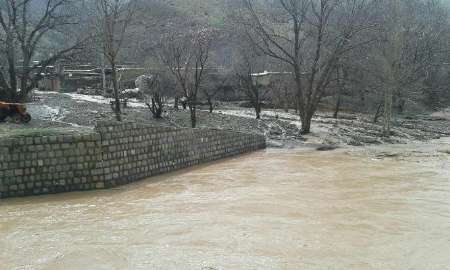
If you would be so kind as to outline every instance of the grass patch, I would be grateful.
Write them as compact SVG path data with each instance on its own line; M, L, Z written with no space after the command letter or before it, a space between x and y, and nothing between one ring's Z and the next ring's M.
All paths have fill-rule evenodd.
M47 136L63 135L86 134L93 132L89 130L79 129L76 130L72 128L22 128L24 127L19 128L13 127L9 125L0 125L0 138L26 137Z

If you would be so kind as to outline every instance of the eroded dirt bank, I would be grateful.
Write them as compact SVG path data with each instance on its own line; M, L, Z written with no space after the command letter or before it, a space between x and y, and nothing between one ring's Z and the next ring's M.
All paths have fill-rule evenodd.
M350 147L331 152L318 152L311 149L272 149L147 180L137 184L113 190L2 201L0 205L0 268L11 269L346 269L448 269L450 248L450 156L444 151L450 148L450 138L426 143L355 148Z

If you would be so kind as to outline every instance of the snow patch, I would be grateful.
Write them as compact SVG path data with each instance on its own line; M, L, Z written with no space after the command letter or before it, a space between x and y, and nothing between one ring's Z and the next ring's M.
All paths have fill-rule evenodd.
M270 118L277 117L283 119L295 121L300 121L300 117L298 115L287 112L274 110L264 110L260 113L262 118L267 117L265 118L272 117ZM223 113L221 114L236 116L248 118L255 118L256 116L255 112L253 110L243 109L241 110L218 110L215 112L219 113Z
M255 118L256 116L254 112L249 110L217 110L214 112L226 115L236 116L240 117L249 118Z
M127 102L128 107L135 108L147 108L147 106L142 102L136 99L128 99L128 104Z
M448 109L445 109L441 111L432 113L431 116L434 117L440 118L448 120L450 120L450 108L446 108Z
M64 111L59 107L54 108L46 105L39 105L30 104L27 109L32 116L38 119L49 121L54 121L56 122L61 120L64 116Z
M45 95L46 94L60 94L59 92L53 91L43 91L35 89L33 92L35 94Z
M107 98L102 96L96 95L87 95L72 93L66 93L64 94L79 102L90 102L100 104L108 104L108 106L112 100L113 102L113 98ZM127 106L133 108L146 108L146 105L142 102L136 99L128 99L128 101Z
M132 93L135 94L139 94L140 91L139 88L135 88L133 89L126 89L121 92L124 94Z
M63 94L66 95L70 97L74 100L79 101L84 101L96 103L101 104L110 104L110 101L113 99L106 98L102 96L96 95L87 95L72 93L67 93Z
M252 73L251 76L255 77L271 75L275 75L288 74L293 74L290 72L285 72L287 71L281 72L274 72L264 71L260 73Z

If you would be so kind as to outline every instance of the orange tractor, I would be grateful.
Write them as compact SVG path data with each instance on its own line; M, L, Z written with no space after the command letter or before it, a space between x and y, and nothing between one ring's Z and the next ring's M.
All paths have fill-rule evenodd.
M11 103L1 102L0 100L0 122L4 122L8 117L15 123L27 123L31 121L31 115L26 111L26 107L24 104L16 103Z

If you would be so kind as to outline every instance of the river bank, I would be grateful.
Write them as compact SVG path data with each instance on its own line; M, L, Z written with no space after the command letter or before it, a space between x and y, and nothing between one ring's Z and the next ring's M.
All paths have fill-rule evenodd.
M212 114L201 108L198 112L198 127L203 128L225 129L265 135L269 142L269 146L288 148L306 144L333 145L337 146L348 145L360 146L367 145L406 143L416 141L425 141L441 137L450 136L450 113L446 111L425 115L419 115L395 118L392 137L381 137L382 125L373 123L370 115L342 113L338 119L332 119L331 113L320 112L314 117L312 125L312 134L305 136L300 135L300 118L294 111L272 110L263 110L261 120L256 120L251 109L241 108L231 103L220 103ZM29 125L0 124L0 136L7 136L11 134L58 132L80 132L92 130L97 122L114 120L114 116L109 105L110 100L102 97L68 93L39 92L35 93L35 101L27 105L34 119ZM181 110L177 111L167 105L162 119L158 120L153 119L145 104L137 100L130 100L128 109L124 109L123 120L159 126L180 127L190 127L189 113Z

